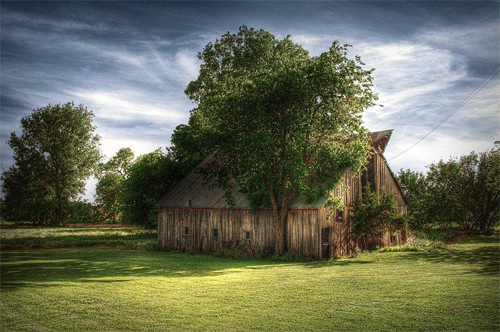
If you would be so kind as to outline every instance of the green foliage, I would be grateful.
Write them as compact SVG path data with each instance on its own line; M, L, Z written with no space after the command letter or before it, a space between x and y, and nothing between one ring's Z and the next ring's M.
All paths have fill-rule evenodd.
M116 222L119 218L121 208L117 198L121 189L121 186L124 180L127 175L134 158L134 152L129 148L122 148L106 163L100 163L97 174L98 182L96 186L96 203L98 206L104 220Z
M101 156L99 149L99 136L94 134L96 128L92 124L93 113L81 105L76 107L73 103L50 105L34 110L32 114L21 119L22 135L18 136L14 131L7 142L14 152L15 164L2 174L2 188L5 195L4 215L11 219L22 219L46 223L61 224L68 211L69 204L84 192L86 179L92 174Z
M328 51L311 58L307 51L287 37L281 41L267 31L250 29L242 25L236 34L227 33L213 43L209 43L198 55L202 63L198 78L189 84L186 93L198 106L192 111L191 126L196 123L198 142L215 155L214 161L202 170L207 182L228 190L227 198L230 203L230 191L236 181L255 205L263 204L273 208L276 237L276 252L281 253L284 247L284 220L290 206L297 194L304 194L312 201L331 191L339 180L344 169L350 167L355 171L363 166L369 155L368 138L362 125L362 112L368 107L373 106L377 97L372 90L372 70L363 70L363 64L357 55L353 61L347 57L349 45L342 45L335 41Z
M120 206L118 203L117 198L121 189L121 185L124 180L124 176L120 174L109 172L111 173L106 173L100 176L99 180L96 186L96 201L95 201L98 206L103 219L103 220L108 221L116 222L118 218L120 211Z
M327 199L325 205L327 207L329 207L328 212L327 219L328 221L332 221L335 216L336 212L336 211L340 211L344 209L345 206L342 197L338 196L335 195L333 190L328 193L327 194ZM343 191L347 191L348 189L349 188L343 186L341 181L337 184L337 188L342 192Z
M442 160L429 166L429 171L426 176L409 171L399 171L399 180L404 191L410 202L409 211L410 226L414 229L427 231L432 228L449 229L455 226L465 230L478 230L485 231L491 229L500 222L500 151L496 148L482 153L472 152L459 158L452 158L446 162Z
M131 148L121 148L108 162L104 163L100 163L97 172L98 179L102 174L109 173L116 173L126 177L128 173L129 168L133 162L134 158L134 153Z
M400 217L397 212L397 207L392 195L382 194L377 197L376 193L368 186L367 186L361 198L358 197L354 202L353 208L351 212L351 219L353 223L352 231L355 241L361 239L365 239L384 230L388 230L393 232L403 229L405 226L405 222L404 218Z
M155 228L157 224L157 212L153 207L156 202L182 178L182 173L178 164L170 155L165 153L158 149L153 152L140 156L128 169L129 173L127 177L123 180L117 200L121 207L123 221L140 225L150 228Z
M401 169L397 177L399 183L403 193L408 200L408 213L406 217L408 222L408 226L413 230L422 230L428 228L429 224L428 222L429 218L428 213L427 203L429 199L428 194L427 176L420 172L414 172L408 169L406 170Z
M200 136L201 132L199 126L196 113L192 113L188 126L183 124L176 127L171 137L171 143L172 145L170 151L172 156L179 164L181 172L185 175L195 168L203 159L210 155L213 148L205 144Z
M451 159L447 162L441 161L437 164L431 165L427 178L430 196L434 197L434 202L429 202L429 206L432 210L431 213L437 213L436 219L443 220L447 216L451 222L456 223L464 229L470 229L487 230L498 224L500 217L500 152L498 148L478 154L474 152L456 159ZM447 212L444 216L440 214L443 201L447 203Z
M101 219L101 215L96 207L92 204L86 201L74 201L69 204L68 215L65 222L70 223L94 223L102 221Z

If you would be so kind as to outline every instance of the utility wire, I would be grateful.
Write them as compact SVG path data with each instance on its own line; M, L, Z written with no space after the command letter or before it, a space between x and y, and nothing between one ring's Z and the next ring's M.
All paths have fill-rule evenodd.
M470 93L468 97L463 100L457 108L456 108L449 114L437 125L430 131L415 143L411 146L402 152L395 156L389 159L389 161L394 159L400 156L408 151L414 147L426 138L443 124L455 114L469 101L487 85L498 73L498 72L492 76L492 75L500 66L498 65L478 86ZM488 81L485 83L486 79Z

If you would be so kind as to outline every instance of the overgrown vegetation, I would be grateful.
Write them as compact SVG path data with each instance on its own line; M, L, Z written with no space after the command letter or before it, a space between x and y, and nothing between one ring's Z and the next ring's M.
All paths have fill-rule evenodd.
M122 189L123 181L127 178L131 164L133 163L134 155L133 151L129 148L121 148L108 162L99 164L96 176L98 180L96 187L96 199L95 203L98 208L103 221L110 221L114 223L120 219L122 208L118 199L118 197Z
M393 195L383 194L377 196L368 184L364 190L361 197L356 198L351 213L353 239L355 243L362 243L361 250L369 249L367 241L371 237L385 230L392 232L400 231L406 227L405 219L398 214L397 208Z
M499 283L500 242L498 236L479 236L448 246L448 250L438 251L366 253L352 259L306 263L276 263L260 261L228 260L206 255L92 248L16 251L1 251L0 272L1 309L0 330L7 331L282 331L497 331L500 324L498 310L500 303Z

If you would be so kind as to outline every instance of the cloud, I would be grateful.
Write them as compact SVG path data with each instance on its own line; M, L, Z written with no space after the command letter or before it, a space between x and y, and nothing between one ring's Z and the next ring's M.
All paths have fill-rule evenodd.
M415 35L415 39L427 44L446 49L469 56L473 56L476 60L489 61L493 59L498 59L499 36L499 24L498 20L483 22L480 20L458 28L454 25L438 26L435 24L429 24Z
M410 112L422 115L423 111L426 115L426 120L432 122L434 118L432 110L428 109L429 105L434 102L442 103L444 99L440 93L456 86L458 82L467 79L467 65L464 58L447 50L432 47L416 43L402 42L376 45L368 44L359 44L358 49L364 62L370 66L376 68L374 75L375 90L379 93L379 102L386 107L379 109L373 109L366 113L366 121L371 122L385 122L396 114L406 114Z

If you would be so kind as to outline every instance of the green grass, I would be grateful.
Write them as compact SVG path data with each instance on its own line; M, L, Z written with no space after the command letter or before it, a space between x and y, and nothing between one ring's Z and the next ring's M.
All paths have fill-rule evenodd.
M484 236L448 246L447 250L436 252L375 252L337 261L305 263L274 263L258 261L236 261L201 255L93 248L10 251L1 251L1 331L255 331L498 331L500 327L500 247L497 236Z
M156 233L145 229L125 227L121 228L99 228L77 227L43 227L31 228L4 228L0 229L0 247L2 250L37 249L46 249L72 247L93 247L91 246L147 250L155 250L157 237Z

